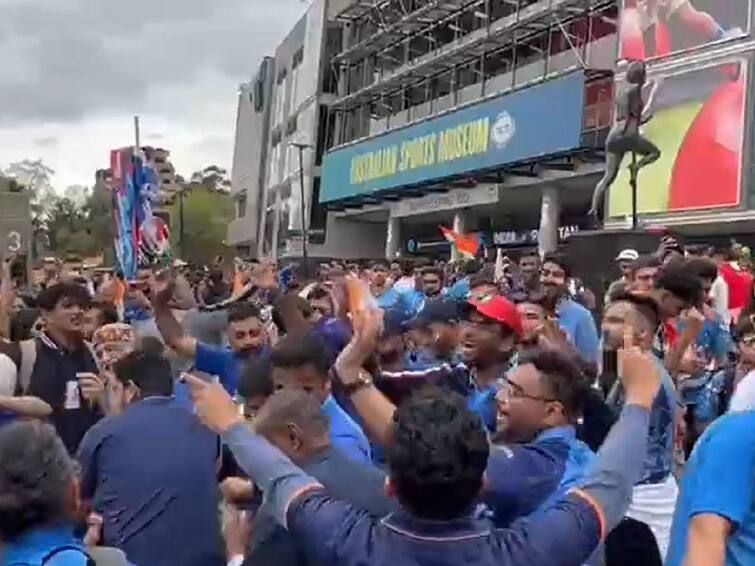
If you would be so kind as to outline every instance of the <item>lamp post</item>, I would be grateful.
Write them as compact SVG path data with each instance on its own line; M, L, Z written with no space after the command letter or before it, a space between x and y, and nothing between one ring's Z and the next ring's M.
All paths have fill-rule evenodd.
M297 148L299 153L299 167L300 189L300 202L301 224L302 250L303 264L302 269L305 276L308 274L308 230L306 226L305 199L304 179L303 154L305 149L311 149L313 145L302 142L290 142L288 146Z

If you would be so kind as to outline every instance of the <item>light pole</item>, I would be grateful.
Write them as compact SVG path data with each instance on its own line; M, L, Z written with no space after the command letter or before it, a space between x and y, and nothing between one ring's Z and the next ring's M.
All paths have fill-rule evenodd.
M308 274L308 230L306 226L305 199L304 179L303 156L304 149L310 149L314 146L301 142L290 142L288 146L297 148L299 153L299 166L300 188L300 201L301 223L302 250L303 264L302 269L305 276Z

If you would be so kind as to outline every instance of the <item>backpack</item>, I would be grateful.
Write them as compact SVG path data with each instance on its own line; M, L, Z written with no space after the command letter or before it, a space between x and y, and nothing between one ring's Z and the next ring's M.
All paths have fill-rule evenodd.
M13 562L7 566L43 566L49 564L52 559L57 555L63 552L70 551L75 551L86 557L86 566L96 566L96 562L84 551L79 547L71 545L64 545L53 550L43 556L39 562L36 561L36 557L29 557L26 562Z

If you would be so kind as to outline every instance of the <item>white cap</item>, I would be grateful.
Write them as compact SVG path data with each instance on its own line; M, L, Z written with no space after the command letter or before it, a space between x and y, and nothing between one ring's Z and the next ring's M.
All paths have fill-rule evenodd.
M616 261L635 261L639 258L639 254L636 250L632 249L626 249L621 251L617 257L616 256Z

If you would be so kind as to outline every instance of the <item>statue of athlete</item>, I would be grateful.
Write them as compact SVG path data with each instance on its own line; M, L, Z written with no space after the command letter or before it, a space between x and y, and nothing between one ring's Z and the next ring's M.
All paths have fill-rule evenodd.
M606 170L604 176L595 188L591 208L588 213L599 226L599 214L602 210L605 193L617 178L624 157L628 152L642 157L628 166L633 179L635 179L640 169L658 160L661 154L657 146L641 134L641 126L649 121L652 117L651 109L660 83L656 79L647 84L646 67L643 61L632 61L627 68L626 79L629 86L618 98L616 105L617 111L616 122L609 133L606 143Z

